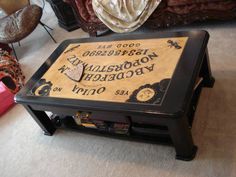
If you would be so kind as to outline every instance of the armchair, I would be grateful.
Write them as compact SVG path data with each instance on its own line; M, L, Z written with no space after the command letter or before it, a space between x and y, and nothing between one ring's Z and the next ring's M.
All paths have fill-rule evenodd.
M27 36L32 32L34 31L38 24L42 25L43 27L50 36L55 43L57 42L55 40L48 31L47 28L52 29L40 21L42 14L42 8L36 5L30 5L30 4L29 0L21 0L16 2L16 0L1 0L0 3L0 8L4 10L7 14L8 15L0 19L0 42L3 43L7 44L11 44L16 57L17 58L14 48L12 44L12 43L17 42L18 42Z

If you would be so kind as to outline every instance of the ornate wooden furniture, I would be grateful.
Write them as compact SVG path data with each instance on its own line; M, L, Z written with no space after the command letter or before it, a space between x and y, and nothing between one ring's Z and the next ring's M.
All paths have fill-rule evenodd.
M192 23L196 21L217 20L228 20L236 18L236 0L226 0L228 1L222 0L162 0L161 4L158 7L144 25L150 28L168 27L176 25L184 25ZM76 15L79 24L81 24L81 28L92 36L96 36L96 32L100 30L106 30L107 28L95 15L92 8L91 1L93 0L64 0L69 3L70 3Z
M208 33L203 31L193 31L191 32L161 33L130 36L132 35L114 36L107 38L92 38L64 41L38 70L15 98L16 102L24 105L24 106L42 129L46 135L52 135L57 128L66 127L74 129L109 133L112 134L121 134L126 137L132 137L167 141L170 140L174 145L176 152L176 158L184 160L189 160L193 159L196 153L197 149L193 142L192 136L190 128L192 124L194 114L202 87L213 87L214 79L211 74L210 66L207 51L207 45L209 37ZM69 74L78 68L84 67L84 72L82 78L79 82L72 79ZM45 111L50 111L59 116L48 117Z
M145 25L152 28L167 27L178 25L184 25L192 23L197 21L216 20L229 20L236 19L236 0L226 0L228 1L222 0L164 0L161 4L150 17L147 21Z
M73 10L77 20L80 25L80 26L84 31L89 33L91 37L92 36L97 36L99 30L100 31L107 31L108 29L96 16L92 8L91 0L63 0L66 2L70 4Z
M79 24L76 19L74 15L73 11L70 5L66 3L62 0L47 0L50 4L57 17L59 26L67 30L68 31L72 31L79 28Z

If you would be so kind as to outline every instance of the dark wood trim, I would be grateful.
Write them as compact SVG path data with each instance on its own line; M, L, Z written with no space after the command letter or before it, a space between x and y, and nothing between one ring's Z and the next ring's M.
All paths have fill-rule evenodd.
M88 38L71 40L67 40L63 42L59 46L48 59L39 69L33 76L31 79L21 91L16 98L18 103L23 103L40 104L50 106L56 105L59 106L81 109L87 108L95 110L106 110L131 112L144 113L148 110L155 114L161 115L166 114L173 117L178 116L184 112L184 102L191 96L194 85L196 79L192 78L195 78L199 72L200 68L207 44L209 37L208 33L204 31L194 31L190 32L161 33L148 34L142 35L127 35L107 37L93 38ZM74 43L92 42L101 41L128 40L156 38L179 37L183 36L188 36L189 38L180 60L178 64L171 82L168 93L167 93L162 105L161 106L148 104L123 103L105 102L98 102L69 99L53 98L43 98L35 96L26 96L36 81L38 81L42 76L59 56L69 44Z
M197 149L197 148L198 147L194 146L192 137L188 122L186 116L182 117L184 118L174 120L169 123L168 125L168 129L172 140L176 151L176 158L182 160L187 160L185 161L191 160L195 157Z
M72 8L75 15L77 21L80 25L81 28L86 32L88 32L91 37L95 37L99 34L96 32L101 31L105 31L109 29L101 22L99 23L85 21L81 16L78 8L77 7L76 2L73 0L66 0L66 2L70 4Z
M183 160L191 160L195 157L197 149L193 142L190 128L192 124L194 113L201 90L203 86L213 87L214 81L211 72L207 50L207 46L209 35L206 31L193 31L189 32L159 33L140 35L127 35L96 38L89 38L69 40L62 42L59 46L39 69L15 97L16 102L24 105L27 110L32 116L44 132L48 135L52 135L56 129L56 125L61 125L61 123L55 124L54 120L50 119L44 111L50 111L59 115L65 115L72 118L79 110L89 114L91 119L95 120L115 122L125 122L129 121L131 126L138 125L152 125L154 128L145 129L136 127L128 136L135 137L135 130L142 132L145 140L146 134L154 135L159 134L161 138L169 136L173 143L176 151L176 158ZM131 40L157 38L167 38L170 37L189 37L185 48L175 70L168 90L162 105L126 103L121 103L72 99L55 98L35 96L31 96L28 94L35 84L51 66L70 43L78 43L104 41ZM203 81L196 90L195 83L199 77L203 77ZM162 130L156 127L167 127ZM76 124L70 128L76 129ZM78 130L82 129L77 126Z
M54 133L56 129L55 127L48 116L44 111L38 111L31 108L32 107L28 105L24 105L25 108L37 123L44 132L45 135L49 135L50 136L54 134L52 133Z
M77 20L76 19L72 9L70 5L66 3L62 0L45 0L48 1L52 8L58 20L58 22L59 26L70 32L71 31L72 31L79 28L80 26Z

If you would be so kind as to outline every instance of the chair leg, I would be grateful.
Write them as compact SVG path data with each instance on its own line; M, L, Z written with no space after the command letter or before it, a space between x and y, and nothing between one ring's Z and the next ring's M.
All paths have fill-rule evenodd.
M51 30L53 30L53 29L42 22L40 20L40 24L46 27Z
M49 32L47 29L48 27L50 30L54 30L53 29L49 27L40 21L39 24L40 22L40 24L46 31L54 42L57 43L55 39L53 37ZM47 28L46 29L46 27L47 27Z
M16 60L18 61L18 57L17 57L15 49L12 43L11 42L11 46L13 50Z

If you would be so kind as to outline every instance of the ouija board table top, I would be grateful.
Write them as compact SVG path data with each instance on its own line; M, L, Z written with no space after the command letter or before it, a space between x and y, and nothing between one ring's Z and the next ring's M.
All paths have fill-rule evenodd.
M207 51L207 45L209 37L208 33L204 31L192 31L186 32L159 33L138 35L127 35L92 38L69 40L62 42L59 46L32 77L15 97L16 102L24 105L24 106L47 135L52 135L57 127L52 119L45 112L50 111L56 114L61 115L73 116L78 115L94 120L129 123L130 135L138 129L134 125L148 125L141 128L142 130L156 133L155 126L166 126L165 130L173 143L176 151L176 156L178 159L189 160L195 156L197 148L193 143L190 127L200 91L203 86L212 87L214 83L214 79L211 74L210 66ZM154 128L144 129L151 124Z

